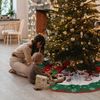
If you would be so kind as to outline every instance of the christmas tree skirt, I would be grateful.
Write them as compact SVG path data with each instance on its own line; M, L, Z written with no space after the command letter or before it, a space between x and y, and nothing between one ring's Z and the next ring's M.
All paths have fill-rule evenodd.
M100 90L100 73L98 77L94 76L91 77L91 80L85 80L85 79L84 75L76 75L78 74L72 76L70 81L67 80L67 79L61 83L58 83L54 85L50 86L50 89L54 91L62 92L73 93L80 93L91 92L95 91Z

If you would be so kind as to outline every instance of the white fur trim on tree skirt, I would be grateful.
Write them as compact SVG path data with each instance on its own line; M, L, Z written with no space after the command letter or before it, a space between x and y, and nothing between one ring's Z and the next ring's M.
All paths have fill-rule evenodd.
M98 77L94 76L91 76L91 79L93 80L87 81L86 82L84 75L76 75L78 74L71 76L71 81L69 82L67 81L68 77L69 76L66 76L66 80L61 83L57 83L63 85L87 85L91 83L98 82L100 79L100 73Z

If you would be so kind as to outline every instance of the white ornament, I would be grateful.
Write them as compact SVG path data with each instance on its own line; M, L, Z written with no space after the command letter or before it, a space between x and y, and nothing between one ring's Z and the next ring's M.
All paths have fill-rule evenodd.
M75 40L74 36L72 39L71 37L71 41L75 41Z
M80 62L81 63L83 63L82 59Z
M79 9L78 11L77 9L77 13L80 13Z
M50 56L50 53L48 53L48 56Z
M72 32L74 32L74 28L73 28L69 30Z
M62 50L65 50L64 46L63 48L62 46Z
M65 4L65 7L68 7L68 4Z
M74 8L74 10L77 10L77 8Z
M76 23L76 19L72 19L72 24L75 24Z
M58 35L57 31L56 33L55 31L55 35Z
M80 37L83 38L83 32L80 32Z
M85 43L81 42L81 46L82 45Z
M85 47L84 47L81 49L85 50Z
M70 49L66 48L67 51Z
M88 45L92 44L90 43L92 42L88 42Z
M80 5L81 6L85 5L84 4L83 1Z
M65 35L68 33L65 31L62 33Z
M81 25L81 29L84 29L83 25L82 27Z

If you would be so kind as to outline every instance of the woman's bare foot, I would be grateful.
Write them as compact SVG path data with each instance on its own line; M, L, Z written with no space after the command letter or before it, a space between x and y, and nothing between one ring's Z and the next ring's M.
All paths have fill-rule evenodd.
M16 74L16 71L14 69L10 69L9 72L15 74Z

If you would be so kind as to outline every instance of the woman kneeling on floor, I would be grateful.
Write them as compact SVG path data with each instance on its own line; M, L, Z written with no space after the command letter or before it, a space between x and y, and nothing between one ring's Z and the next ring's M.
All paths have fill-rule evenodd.
M10 73L14 73L24 77L27 77L28 75L28 73L31 67L30 66L32 62L32 57L31 59L32 55L36 52L39 52L39 50L42 54L44 50L45 41L44 37L42 35L38 34L34 39L35 40L31 40L31 42L25 43L16 48L12 54L10 58L10 63L11 69L9 71Z

